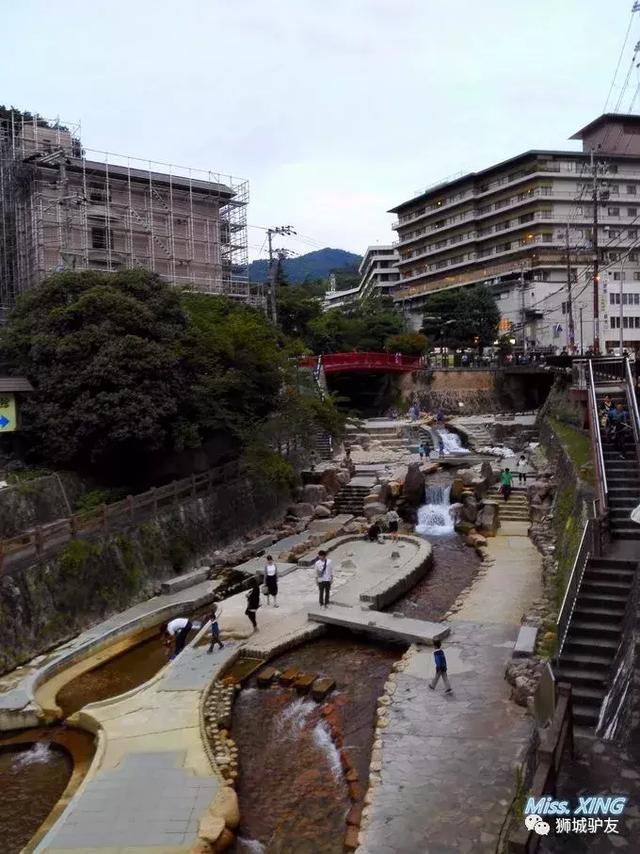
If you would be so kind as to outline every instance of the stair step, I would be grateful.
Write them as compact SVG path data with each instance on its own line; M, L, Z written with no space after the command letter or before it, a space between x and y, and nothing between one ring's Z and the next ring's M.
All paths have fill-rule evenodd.
M621 624L624 617L625 610L624 606L620 607L607 607L590 605L586 603L583 604L579 603L574 610L574 619L581 620L601 620L604 622Z
M623 567L619 568L599 567L593 567L589 564L586 569L583 580L615 581L632 583L634 576L634 571Z
M595 594L597 593L583 592L581 588L577 601L578 606L583 602L587 605L593 603L605 604L614 603L622 605L624 607L626 604L628 597L623 595L607 593Z
M591 687L597 690L607 685L610 666L604 667L600 669L575 668L561 664L556 671L556 676L558 680L569 681L573 684L583 687Z
M620 569L629 570L634 573L639 562L632 560L617 559L611 558L593 557L589 559L589 567L609 569Z
M611 639L619 639L621 631L621 621L617 624L612 624L595 620L585 619L573 619L571 623L570 632L573 630L577 633L592 635L595 634L601 634Z
M612 649L610 655L604 655L601 651L592 654L586 653L565 653L564 649L559 663L560 667L564 667L565 665L569 668L578 669L583 665L586 669L598 667L605 667L609 668L613 662L615 657L615 653Z
M621 582L590 581L584 578L581 587L581 592L599 594L604 598L610 593L622 595L629 592L631 585Z
M574 652L586 653L595 649L601 651L609 649L614 657L619 645L619 639L600 637L595 638L588 634L572 633L571 626L563 648L563 654L570 654Z
M606 686L598 688L580 685L572 686L572 699L577 703L588 706L590 705L599 708L606 693Z
M599 720L599 709L594 709L594 707L580 703L572 703L572 712L574 723L579 725L586 726L591 732Z

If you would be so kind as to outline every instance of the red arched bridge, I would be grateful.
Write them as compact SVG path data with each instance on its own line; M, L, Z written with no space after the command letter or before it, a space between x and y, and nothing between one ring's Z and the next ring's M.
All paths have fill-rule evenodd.
M424 367L424 357L377 352L351 352L349 353L334 353L304 357L300 361L300 366L313 369L322 368L326 374L341 372L372 371L391 372L407 372L419 370Z

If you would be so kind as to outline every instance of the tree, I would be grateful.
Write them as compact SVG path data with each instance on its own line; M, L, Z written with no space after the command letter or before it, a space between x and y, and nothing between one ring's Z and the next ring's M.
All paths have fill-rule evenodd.
M322 305L320 299L303 286L287 286L279 288L277 293L278 307L278 316L281 330L286 335L304 339L309 338L309 324L322 315Z
M355 306L347 312L337 308L328 311L309 323L308 342L314 353L336 352L367 351L379 352L383 350L386 339L402 331L403 327L403 319L394 307L384 300L373 299Z
M477 285L471 288L457 288L435 293L426 298L423 321L422 332L430 338L435 346L466 347L478 346L480 349L494 342L500 318L500 312L491 293L484 285Z
M399 353L409 356L418 356L422 355L426 352L428 345L428 340L423 334L415 332L403 333L391 336L385 341L385 351L392 353Z

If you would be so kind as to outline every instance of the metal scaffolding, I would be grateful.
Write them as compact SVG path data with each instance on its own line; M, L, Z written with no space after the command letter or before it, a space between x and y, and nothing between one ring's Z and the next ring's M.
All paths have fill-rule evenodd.
M216 173L82 149L78 128L11 111L0 116L0 307L4 312L14 304L16 297L53 272L74 269L92 269L110 272L137 267L152 270L169 282L195 292L224 295L255 305L263 305L263 294L248 282L246 216L249 194L248 182Z

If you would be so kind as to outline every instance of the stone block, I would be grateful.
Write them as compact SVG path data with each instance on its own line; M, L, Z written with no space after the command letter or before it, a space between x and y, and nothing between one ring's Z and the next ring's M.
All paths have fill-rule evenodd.
M316 678L315 674L300 673L293 684L294 689L300 694L308 694Z
M271 667L265 667L258 673L257 678L257 682L260 687L269 687L276 677L278 672L275 668Z
M344 846L346 851L356 851L359 845L359 830L357 826L353 825L348 825L346 835L345 833Z
M314 509L312 504L304 502L301 502L288 508L288 513L297 518L309 517L313 516Z
M346 822L348 826L359 827L361 823L362 817L362 806L353 803L348 813L346 818Z
M302 489L302 494L301 498L302 502L309 503L315 505L326 501L329 496L327 488L324 484L307 484Z
M279 681L281 684L287 686L293 684L300 674L300 671L296 668L288 668L280 674Z
M517 658L529 657L535 655L535 650L538 628L534 626L521 626L513 650L512 657Z
M419 463L411 463L408 468L404 483L402 496L406 503L414 507L419 507L424 503L425 489L425 477L420 468Z
M327 519L331 517L331 513L330 509L325 506L320 504L321 505L316 506L314 512L314 519Z
M214 844L221 835L225 829L225 820L220 816L208 812L200 819L199 826L198 835L205 840Z
M315 679L311 689L311 696L317 701L323 700L329 693L335 689L335 681L328 677L322 677Z

